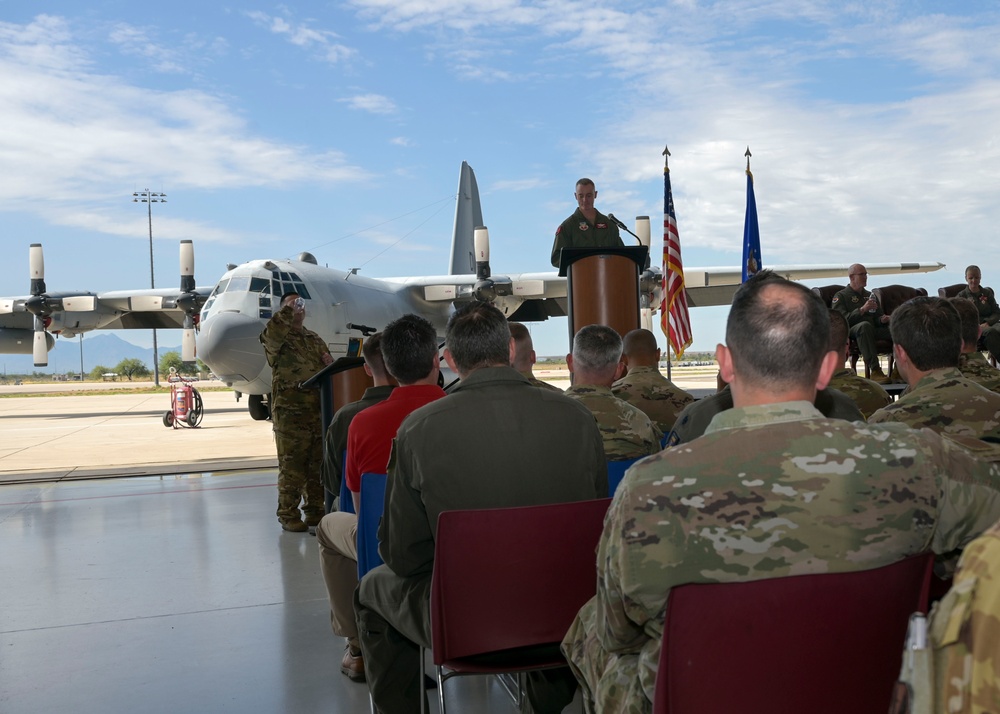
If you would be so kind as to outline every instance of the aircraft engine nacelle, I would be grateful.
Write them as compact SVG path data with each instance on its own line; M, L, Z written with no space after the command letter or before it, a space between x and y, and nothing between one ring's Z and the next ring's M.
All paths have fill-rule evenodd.
M29 329L5 328L0 328L0 354L4 353L13 354L32 354L34 334L33 330ZM50 334L46 334L47 350L51 350L54 346L55 340Z

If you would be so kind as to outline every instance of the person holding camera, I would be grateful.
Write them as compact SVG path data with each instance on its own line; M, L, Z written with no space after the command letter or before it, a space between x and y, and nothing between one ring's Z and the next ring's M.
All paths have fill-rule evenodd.
M312 526L317 526L324 514L324 493L321 479L322 453L322 422L319 390L302 388L300 384L333 361L326 344L318 334L304 327L305 300L293 291L282 295L280 308L268 322L260 336L272 374L270 408L278 458L278 520L285 531L305 532Z

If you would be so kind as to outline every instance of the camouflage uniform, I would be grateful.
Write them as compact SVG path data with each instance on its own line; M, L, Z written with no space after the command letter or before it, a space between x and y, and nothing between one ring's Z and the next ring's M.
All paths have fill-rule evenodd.
M342 406L335 414L327 430L324 440L324 455L322 467L322 481L325 490L334 496L339 495L342 476L342 459L347 446L347 439L349 426L354 417L361 411L386 399L395 387L392 385L368 387L360 400Z
M848 286L835 294L831 302L831 307L841 313L848 322L850 336L854 338L866 364L873 368L877 367L880 369L877 357L876 339L891 340L889 325L881 322L881 318L885 315L882 306L878 303L875 309L864 313L859 310L871 295L870 291L863 289L859 292Z
M611 385L614 395L638 408L653 420L663 434L669 433L679 414L686 406L694 401L693 396L681 389L661 374L657 368L652 366L636 366L629 369L626 375Z
M982 353L976 351L969 353L963 353L960 357L958 369L964 377L983 386L991 391L1000 393L1000 370L992 366Z
M594 224L587 220L579 208L570 217L563 221L556 231L551 256L551 262L554 267L559 267L562 248L624 247L620 235L618 226L606 216L597 211Z
M615 493L597 550L597 594L582 608L563 642L563 649L582 686L585 709L603 713L650 712L662 635L668 589L687 583L743 581L811 573L846 572L879 567L927 550L947 554L973 539L1000 517L1000 467L983 461L930 431L915 432L899 424L874 426L827 419L808 402L799 401L729 410L714 417L705 435L689 444L661 452L634 465Z
M323 440L319 390L302 389L297 386L324 367L323 355L329 353L326 344L317 334L305 328L295 329L292 307L286 304L270 319L260 337L268 363L272 370L272 389L270 406L278 457L278 518L282 523L300 520L299 504L301 500L307 521L318 523L324 514L323 488L320 475L323 456Z
M926 427L942 433L970 436L981 439L988 438L994 441L1000 441L1000 396L967 379L955 368L934 369L912 386L909 391L892 404L877 411L868 419L869 423L902 422L914 428Z
M660 450L660 444L663 434L641 410L614 396L609 387L591 385L570 387L565 394L585 405L594 415L603 439L604 449L607 460L612 461L631 459L655 453Z
M534 386L555 391L562 392L563 390L556 386L540 380L534 376L532 370L522 372L518 372L523 376Z
M950 592L935 606L929 622L930 643L934 651L934 711L961 714L976 714L1000 711L1000 522L966 547Z
M669 434L666 444L669 447L689 442L703 435L714 417L722 412L733 408L734 403L730 387L726 385L720 392L703 398L685 407ZM849 421L864 421L864 417L852 399L835 389L827 388L816 393L815 406L825 417Z
M986 347L995 358L1000 359L1000 319L1000 309L995 298L993 289L986 287L981 287L979 293L972 293L967 287L958 293L957 297L971 300L978 310L980 323L984 323L988 325L982 332L981 338Z
M854 371L848 368L844 368L831 377L828 387L838 390L853 400L866 419L877 410L891 403L892 399L886 390L875 382L858 376Z

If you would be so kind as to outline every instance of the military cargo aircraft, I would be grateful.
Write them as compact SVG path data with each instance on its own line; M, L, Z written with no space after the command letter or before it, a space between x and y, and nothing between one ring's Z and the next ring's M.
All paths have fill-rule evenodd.
M48 292L44 280L44 263L41 244L32 244L29 251L30 296L0 298L0 353L33 353L35 366L45 366L56 335L70 337L93 329L183 329L182 360L195 359L195 334L197 329L197 354L213 373L240 395L247 394L250 414L254 419L267 419L271 380L259 335L277 307L282 294L294 288L306 301L306 325L323 337L335 358L346 355L351 339L379 329L403 313L421 314L434 325L442 339L448 318L458 304L473 300L490 301L513 320L536 321L567 314L565 278L551 272L492 275L489 259L489 237L484 225L477 184L471 166L462 162L448 275L380 279L319 266L314 256L304 252L295 259L254 260L229 269L214 286L195 286L193 242L180 241L180 287L102 292ZM742 279L740 267L686 268L685 280L688 303L692 307L729 304ZM849 265L776 265L770 269L791 279L843 279ZM870 275L936 271L945 266L939 262L865 264ZM642 273L640 289L645 305L659 306L663 275L655 267Z

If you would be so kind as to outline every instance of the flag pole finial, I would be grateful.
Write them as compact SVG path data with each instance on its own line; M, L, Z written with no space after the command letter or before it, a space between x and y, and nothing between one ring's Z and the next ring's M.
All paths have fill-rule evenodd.
M662 154L664 157L664 167L665 171L669 171L668 160L671 154L667 145L665 145L665 148Z
M748 145L745 154L746 159L747 157L747 165L746 169L747 173L750 173L750 159L752 155L750 151L749 147Z

